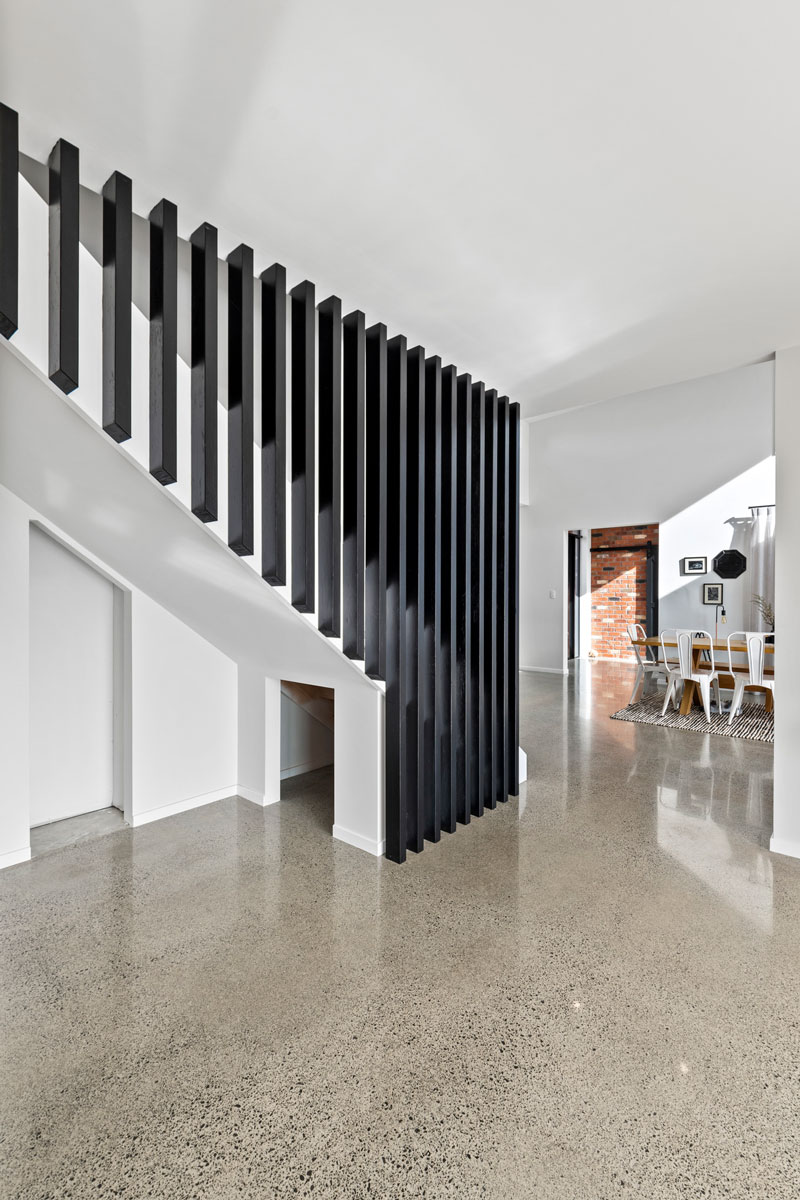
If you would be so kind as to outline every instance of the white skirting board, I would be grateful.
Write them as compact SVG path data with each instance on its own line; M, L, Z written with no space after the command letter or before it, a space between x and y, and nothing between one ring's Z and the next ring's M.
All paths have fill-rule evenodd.
M781 855L800 859L800 842L794 842L778 839L772 836L770 840L770 851Z
M333 824L333 837L377 857L383 856L385 852L385 840L377 841L367 838L340 825Z
M278 801L280 796L269 798L263 793L253 789L234 784L228 788L190 798L134 816L130 824L136 827L164 818L228 798L239 797L264 808Z
M285 768L280 771L280 779L282 780L305 774L323 767L333 765L333 759L326 759L319 761L312 761Z
M268 797L265 793L249 788L238 785L235 794L239 797L257 805L262 807L266 807L279 801L279 795L275 795Z
M12 866L27 861L31 860L31 848L29 844L28 846L0 855L0 869Z
M134 814L129 823L134 827L138 827L160 819L179 814L220 800L234 797L239 794L236 783L227 788L193 797L138 814Z
M537 667L533 666L520 666L519 670L523 673L542 673L555 674L561 676L565 676L569 674L568 669L562 668Z

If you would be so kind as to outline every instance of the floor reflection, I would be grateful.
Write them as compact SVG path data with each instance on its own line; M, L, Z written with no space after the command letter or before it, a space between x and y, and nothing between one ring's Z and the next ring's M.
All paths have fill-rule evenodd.
M772 805L772 775L764 770L745 769L736 759L735 748L732 762L711 762L706 736L696 761L672 757L665 759L661 781L657 786L657 844L735 910L765 932L772 932L773 900L772 860L763 843L768 836Z

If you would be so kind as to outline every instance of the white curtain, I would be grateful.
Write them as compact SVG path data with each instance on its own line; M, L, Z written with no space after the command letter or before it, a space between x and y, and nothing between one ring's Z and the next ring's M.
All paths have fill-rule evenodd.
M751 595L760 595L774 605L774 538L775 506L770 506L752 508L748 561L748 573ZM751 598L750 628L755 631L769 631L769 627Z

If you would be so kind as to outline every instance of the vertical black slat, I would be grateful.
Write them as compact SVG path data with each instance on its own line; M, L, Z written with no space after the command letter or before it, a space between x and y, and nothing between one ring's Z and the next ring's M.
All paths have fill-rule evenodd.
M509 397L501 397L498 402L497 443L497 481L496 486L497 508L497 678L496 695L497 715L495 753L497 772L497 801L506 802L509 794L508 747L508 640L509 596L508 592L509 560L508 539L509 517L508 480L509 466Z
M262 381L261 404L262 445L261 452L262 548L262 576L268 583L285 586L286 580L286 273L284 266L276 263L261 273L262 327Z
M470 636L470 805L472 815L481 816L484 810L484 793L483 788L486 760L484 675L485 671L484 636L485 492L485 399L484 384L480 382L471 386L471 458L470 595L469 599L471 627Z
M191 494L192 511L203 523L218 520L218 283L217 229L204 222L191 236Z
M509 405L509 474L508 483L509 505L509 569L508 592L509 599L508 642L509 696L508 713L508 752L509 790L512 795L519 795L519 514L520 460L520 408L518 402Z
M406 737L410 804L408 847L417 852L422 852L425 836L436 839L439 835L435 825L435 781L426 773L425 754L425 722L428 715L429 694L425 669L425 467L425 358L423 349L418 346L407 351L408 478L407 483L407 654L408 672L406 681L407 715Z
M228 545L240 556L254 553L254 379L253 345L254 339L254 270L252 249L242 243L228 255Z
M104 430L118 443L131 437L131 333L132 311L132 182L127 176L115 171L102 188L103 230L102 255L102 421Z
M341 300L333 295L318 305L318 396L319 448L318 485L318 623L320 631L329 636L341 636L340 596L341 572L341 413L342 391L342 339Z
M487 388L485 398L486 423L485 428L485 516L484 607L484 679L485 701L484 713L486 756L484 779L484 804L493 809L497 802L498 765L495 754L497 717L496 686L497 660L497 512L496 487L497 465L497 422L498 406L497 391Z
M422 601L420 672L420 689L422 744L422 767L425 784L425 836L434 842L440 839L444 796L449 794L449 768L447 780L448 793L443 788L444 767L441 750L442 722L437 691L441 661L442 594L441 539L442 517L442 390L441 359L436 355L424 361L424 426L423 431L424 453L424 487L423 500L424 587Z
M342 504L342 629L344 654L352 658L364 660L364 541L365 447L365 315L355 310L343 319Z
M386 403L386 565L386 681L385 704L385 799L386 855L391 861L404 862L408 845L409 789L406 740L407 728L407 658L406 635L407 581L406 567L407 543L407 367L405 338L394 338L388 348Z
M19 186L18 177L19 155L18 132L18 113L0 102L0 334L9 339L18 328L19 256Z
M457 539L456 516L457 499L456 430L457 398L457 372L453 365L442 369L441 440L441 527L439 539L439 553L441 568L441 600L436 682L437 716L441 762L441 821L443 831L452 832L456 830L457 812L455 785L457 774L456 752L457 742L455 729L458 719L457 697L455 683L456 625L456 553Z
M150 473L163 484L173 483L177 478L177 207L163 198L149 214L150 250L150 378L149 415Z
M315 286L307 280L294 287L291 292L291 418L292 422L291 447L291 524L292 532L291 593L292 603L300 612L313 612L315 607L315 535L316 513L315 480Z
M376 324L366 331L365 383L366 395L365 437L366 441L365 486L365 672L372 678L385 679L386 645L386 559L385 555L387 500L385 469L387 450L387 333L385 324ZM402 360L403 388L406 380L405 354L403 349Z
M455 531L456 553L456 603L453 693L455 710L453 732L456 745L456 777L454 783L457 821L468 824L471 816L471 761L473 744L471 710L471 632L472 628L471 585L471 522L473 505L472 484L472 386L470 374L463 374L457 378L456 417L456 526Z
M67 395L79 385L79 153L77 147L61 138L53 148L48 160L49 176L49 378Z

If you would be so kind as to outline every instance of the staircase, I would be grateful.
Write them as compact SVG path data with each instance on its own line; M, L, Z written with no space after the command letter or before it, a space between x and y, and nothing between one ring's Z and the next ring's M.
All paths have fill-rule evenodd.
M162 199L145 219L133 213L131 181L115 171L99 194L80 186L78 148L59 140L45 165L19 152L17 114L0 104L0 330L9 342L0 358L0 483L82 550L145 592L249 673L330 688L336 693L336 827L345 840L399 860L518 791L516 625L519 407L395 336L357 311L343 317L337 296L316 303L314 284L304 280L287 292L285 270L275 263L255 278L254 251L241 244L219 261L216 228L204 223L186 239L179 237L177 207Z

